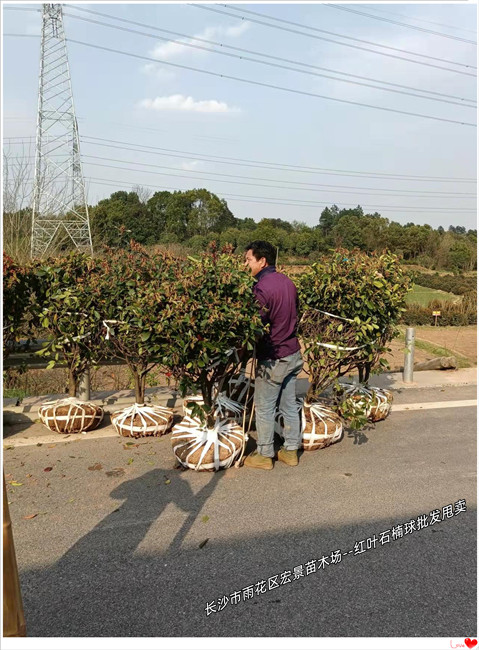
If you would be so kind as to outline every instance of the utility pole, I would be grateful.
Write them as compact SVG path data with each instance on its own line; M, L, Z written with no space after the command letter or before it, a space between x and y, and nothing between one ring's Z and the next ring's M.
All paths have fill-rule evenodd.
M62 6L58 4L43 4L36 148L32 219L31 258L40 258L48 253L55 254L62 249L74 247L85 252L93 253L87 202L81 166L78 126L75 114L63 21Z

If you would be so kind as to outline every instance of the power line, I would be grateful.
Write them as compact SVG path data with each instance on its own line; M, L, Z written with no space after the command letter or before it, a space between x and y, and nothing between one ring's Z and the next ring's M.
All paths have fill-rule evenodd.
M434 98L412 92L407 92L350 80L293 68L255 59L251 57L247 57L203 47L146 33L85 18L65 12L64 15L91 23L145 36L178 44L184 46L238 59L252 62L277 68L325 78L379 90L417 97L423 99L462 106L466 108L477 108L464 103L465 102L475 103L474 99L464 98L428 90L418 89L399 84L377 80L366 77L332 70L337 74L345 75L359 79L371 80L376 83L385 84L405 89L416 90L441 97L447 97L460 100L458 102ZM326 70L330 69L294 61L295 64L315 69ZM3 36L20 37L37 37L37 35L6 33ZM291 60L259 53L258 55L274 59L290 62ZM242 51L251 52L240 48L219 44L220 46ZM162 63L157 59L153 59L157 63Z
M291 205L299 207L320 207L325 206L327 202L307 201L297 200L289 204L290 199L280 200L278 201L277 197L262 197L247 195L223 194L220 197L229 199L238 200L254 199L254 202L261 202L269 201L281 205ZM443 212L447 213L468 212L475 210L447 208L417 208L409 206L391 206L369 205L364 204L362 207L369 207L374 209L379 208L407 211L422 212ZM150 189L170 190L179 191L186 191L181 188L161 185L159 186L151 185L147 185L141 182L132 182L127 186L141 186ZM89 176L90 180L101 181L116 187L122 183L127 184L127 181L113 181L110 179L101 179ZM357 207L356 204L353 208Z
M254 160L204 154L194 152L170 149L148 145L141 145L142 149L135 148L136 144L85 135L81 140L88 144L85 138L112 144L105 144L101 146L137 151L143 153L150 153L144 149L167 153L157 154L161 155L184 154L179 157L191 156L209 162L221 162L243 166L268 165L268 169L283 169L286 171L299 171L303 173L333 173L333 175L358 175L362 177L383 178L412 181L420 180L425 181L452 182L476 182L476 179L411 175L391 174L379 172L366 172L293 165ZM113 145L119 144L124 146L117 147ZM100 142L94 142L89 144L100 144ZM211 158L216 158L220 160L211 160ZM244 165L240 163L249 163Z
M432 101L437 101L450 104L459 105L470 108L474 108L474 106L467 106L463 101L474 102L474 100L459 98L460 102L426 96L415 92L410 92L377 86L367 83L353 81L319 73L308 70L304 70L257 59L247 56L242 56L228 52L224 52L209 48L189 43L184 43L180 41L171 40L165 37L161 37L155 34L150 34L136 30L78 16L65 12L64 15L93 24L97 24L103 26L140 35L158 40L162 40L179 44L183 46L192 48L241 60L248 61L267 66L329 79L341 82L393 93L416 97Z
M243 202L267 203L300 207L324 207L331 202L325 201L320 202L309 200L291 199L287 198L283 200L276 197L266 197L237 194L221 194L221 198L236 200ZM363 204L362 207L377 209L378 208L389 210L400 210L404 212L416 212L421 213L425 212L446 213L475 212L475 209L461 208L430 208L407 206L388 206ZM85 181L94 182L98 180L99 184L117 187L122 185L130 187L140 186L149 189L171 190L178 191L187 191L182 188L162 185L154 185L146 184L141 181L131 181L131 182L108 179L104 179L93 177L85 177Z
M341 37L346 39L373 45L394 51L401 52L428 59L440 61L463 67L477 69L476 66L461 63L410 51L360 39L315 28L290 21L283 20L272 16L268 16L250 11L249 13L255 14L259 16L263 16L281 22L287 23L320 32ZM151 28L162 32L189 38L193 37L180 34L142 23L125 19L100 12L95 11L72 5L70 8L80 11L98 15L134 25ZM231 9L237 10L234 6L222 5ZM190 4L198 8L208 8L198 5ZM234 15L223 12L217 11L217 13L222 13L226 15ZM40 11L35 9L23 9L29 11ZM209 42L204 39L200 39L196 38L195 40ZM343 45L347 44L334 41L329 41ZM384 53L367 50L377 54L384 54ZM414 63L421 63L421 62L405 59ZM6 7L5 9L18 9L16 8ZM307 36L313 36L310 34L304 34ZM257 21L251 20L251 22L259 22ZM325 41L330 39L321 39ZM273 27L275 25L267 25ZM239 48L231 48L234 49L241 49ZM449 70L455 72L455 70Z
M422 22L428 24L432 24L438 26L440 26L459 31L467 32L477 34L476 30L465 29L467 28L462 28L446 24L436 22L415 17L406 16L402 14L398 14L397 12L393 12L377 8L377 6L374 6L374 11L378 11L378 12L397 16L402 18L406 18L410 20L413 20L417 22Z
M406 196L412 194L417 197L426 198L429 196L448 198L458 197L463 198L475 198L475 193L436 192L418 190L416 193L414 190L398 191L394 189L362 187L334 185L325 185L314 183L304 183L278 179L245 176L195 170L195 174L214 176L213 180L210 178L204 179L210 181L216 181L218 176L230 178L239 178L279 183L287 183L294 186L301 185L307 185L313 187L299 187L287 188L303 191L324 191L324 188L338 190L353 190L360 193L364 190L372 191L379 196L387 196L392 194L384 194L377 191L393 193L394 196ZM188 171L181 168L167 166L155 165L129 160L114 159L89 155L84 155L81 157L113 162L138 165L158 169L164 169L183 172ZM226 182L238 184L255 185L262 187L278 187L276 186L226 180L220 182ZM174 176L179 176L190 179L195 177L182 174ZM130 168L120 168L132 171L144 171L142 170L133 170ZM166 172L163 175L174 175ZM112 167L109 165L98 165L103 166ZM343 193L355 193L347 191ZM147 172L150 173L159 173L157 172Z
M157 59L119 50L72 39L67 39L69 42L92 48L123 55L142 60L146 60L196 72L239 82L283 91L310 97L312 97L358 106L416 117L420 117L437 121L475 127L477 124L456 120L396 109L372 105L359 102L331 97L309 92L266 83L234 76L201 69Z
M190 39L190 41L196 41L229 49L236 51L294 64L309 68L346 76L405 89L422 92L464 101L476 102L473 98L472 100L455 96L393 83L353 74L339 71L298 61L275 56L252 50L237 47L218 42L167 30L150 25L113 16L100 12L74 6L75 10L97 15L137 26L144 27L175 36ZM166 40L187 47L199 48L191 43L162 38L155 35L159 40ZM434 57L425 57L457 65L465 65ZM102 23L98 21L92 21L104 26L115 27L114 25ZM226 54L224 51L206 50L219 54ZM132 32L148 36L154 36L132 30ZM79 19L79 17L72 14L67 14L71 17Z
M9 10L16 11L30 11L39 13L42 11L39 9L37 9L25 7L14 7L6 6L2 9L9 11Z
M318 40L321 40L334 43L336 44L377 54L391 58L403 60L420 65L436 68L468 76L474 77L477 75L439 66L421 61L416 61L400 56L378 51L363 47L340 42L313 34L282 26L273 24L253 18L248 18L241 16L242 19L265 26L297 34ZM238 18L238 16L224 11L207 6L192 4L190 6L228 16ZM476 66L471 66L464 64L454 63L454 65L477 69ZM312 28L302 24L301 27L318 31L323 31L316 28ZM241 8L241 11L245 12L247 11ZM420 55L415 54L415 56L424 56ZM379 46L383 48L388 46ZM343 36L341 38L347 38Z
M334 190L329 190L306 187L285 187L281 185L271 185L260 183L253 183L227 179L225 180L217 178L217 176L226 176L223 174L215 174L215 178L205 178L204 180L210 182L218 182L244 185L277 189L293 189L297 191L322 192L328 191L331 192ZM129 167L120 167L106 164L89 162L88 164L97 166L128 171L139 171L150 174L171 176L190 179L191 180L198 180L197 176L191 176L187 174L173 174L170 172L161 172L138 169L133 169ZM128 163L144 166L164 169L165 167L140 163L133 161L126 161L115 159L111 159L94 156L82 156L89 158L105 160L110 160L111 162ZM415 198L429 198L431 194L436 198L458 198L464 200L469 200L470 196L459 196L455 195L451 197L443 196L439 196L433 192L425 194L415 195ZM352 188L357 191L339 190L340 194L370 195L370 192L362 192L360 188ZM386 194L379 192L373 188L363 188L372 190L376 196L408 196L402 193L396 194ZM289 181L276 181L273 179L252 179L255 180L271 180L277 183L283 183ZM179 171L183 171L182 169L166 167L166 169L171 169ZM214 172L209 172L210 177ZM202 173L194 171L195 174ZM203 172L203 174L208 174L208 172Z
M456 36L450 35L420 27L404 23L390 19L372 15L361 11L356 10L340 5L326 3L326 6L339 10L341 10L361 15L378 20L394 24L412 29L442 37L463 42L469 44L476 45L476 42L471 40Z
M171 149L149 145L143 145L85 135L80 140L85 144L93 145L138 152L185 159L192 156L199 160L207 162L265 169L276 171L284 171L297 173L318 174L363 178L373 178L404 181L419 181L447 183L476 183L476 179L472 178L425 176L418 175L390 174L382 172L365 172L354 170L345 170L304 166L282 163L213 155L181 150ZM5 141L22 138L28 141L34 140L34 136L17 136L13 138L4 138ZM10 145L16 145L25 144L25 142L11 142Z

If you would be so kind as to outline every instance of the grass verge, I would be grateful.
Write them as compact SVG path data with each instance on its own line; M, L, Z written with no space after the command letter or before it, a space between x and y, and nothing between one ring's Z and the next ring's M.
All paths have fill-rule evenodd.
M433 300L439 300L445 302L457 302L459 297L451 293L441 291L419 285L414 284L411 291L406 295L406 303L409 304L414 303L419 304L425 307Z

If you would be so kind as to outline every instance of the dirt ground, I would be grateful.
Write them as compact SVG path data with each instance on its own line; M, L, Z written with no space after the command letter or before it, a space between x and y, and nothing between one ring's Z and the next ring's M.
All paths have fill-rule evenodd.
M444 347L449 351L461 355L471 361L471 365L477 365L477 326L449 327L416 326L416 339L433 344L438 347ZM393 351L386 356L392 370L401 370L404 362L404 334L389 344ZM416 346L414 358L417 363L429 360L437 356Z

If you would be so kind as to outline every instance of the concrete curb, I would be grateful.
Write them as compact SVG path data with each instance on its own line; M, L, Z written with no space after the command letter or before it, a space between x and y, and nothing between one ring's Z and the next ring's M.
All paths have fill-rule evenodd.
M370 385L395 391L414 388L430 388L450 386L477 385L477 367L454 370L443 370L415 372L413 383L406 383L402 381L402 373L384 373L370 377ZM38 409L43 402L64 398L68 395L50 395L25 398L20 405L16 405L17 400L13 398L7 398L3 400L3 420L5 425L20 424L28 420L35 422L38 418ZM96 404L103 407L106 413L111 413L133 404L135 400L133 390L124 390L122 391L105 391L93 393L91 401ZM183 400L176 392L164 387L146 389L146 403L156 404L175 409L181 407ZM298 380L298 395L304 396L308 389L309 383L307 378ZM351 378L343 377L342 381L351 381Z

